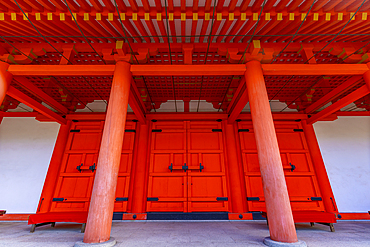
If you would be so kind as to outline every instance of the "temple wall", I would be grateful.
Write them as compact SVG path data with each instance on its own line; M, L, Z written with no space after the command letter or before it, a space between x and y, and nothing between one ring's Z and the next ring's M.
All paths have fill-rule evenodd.
M7 210L7 213L33 213L36 211L41 192L56 139L59 129L59 123L40 122L32 118L4 118L0 125L0 209Z
M369 195L370 181L370 117L339 117L338 120L327 122L318 122L314 124L314 127L321 151L326 167L329 178L337 204L340 212L366 212L370 210L370 199Z
M0 186L1 190L0 203L0 209L5 209L9 213L32 213L36 211L48 167L59 128L59 123L43 123L31 118L4 118L0 125ZM314 126L332 187L337 203L340 212L367 212L370 208L370 198L367 193L370 186L370 117L339 117L337 121L323 122L317 122Z

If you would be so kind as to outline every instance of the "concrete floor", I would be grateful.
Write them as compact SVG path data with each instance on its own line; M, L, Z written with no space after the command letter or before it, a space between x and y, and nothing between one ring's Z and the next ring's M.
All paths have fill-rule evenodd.
M134 222L124 221L117 221L113 223L111 236L115 237L117 241L117 246L177 246L223 246L264 246L262 242L265 237L269 236L268 228L265 221L214 221L180 222L138 221ZM81 224L57 223L54 229L49 225L38 227L34 233L29 233L30 227L26 222L0 222L0 246L22 247L45 246L73 246L76 241L82 240L83 234L79 232ZM296 224L298 238L306 242L308 246L334 246L338 247L343 246L370 246L370 221L342 221L335 224L335 232L330 232L329 227L316 224L313 228L308 224Z

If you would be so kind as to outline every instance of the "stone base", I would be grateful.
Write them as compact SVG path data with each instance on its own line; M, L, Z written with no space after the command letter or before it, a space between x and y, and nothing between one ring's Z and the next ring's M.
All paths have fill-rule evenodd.
M263 242L265 245L273 247L303 247L307 247L307 244L303 241L297 240L299 241L294 243L280 242L272 240L271 239L270 237L266 237Z
M96 247L94 246L99 247L110 247L115 245L116 244L116 240L115 239L111 237L108 241L99 243L84 243L83 241L79 241L75 243L74 247Z

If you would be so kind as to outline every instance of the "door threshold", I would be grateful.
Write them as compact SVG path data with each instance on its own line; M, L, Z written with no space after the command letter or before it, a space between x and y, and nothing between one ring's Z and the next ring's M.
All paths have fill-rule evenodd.
M147 215L147 220L229 220L228 216L228 212L194 212L190 213L172 212L148 212Z

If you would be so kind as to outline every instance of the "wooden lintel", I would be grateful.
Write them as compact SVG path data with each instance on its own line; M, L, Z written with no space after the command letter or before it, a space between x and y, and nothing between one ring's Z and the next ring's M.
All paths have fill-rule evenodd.
M8 95L21 102L28 106L44 115L49 118L54 120L59 123L63 125L67 123L67 120L51 110L35 100L20 91L15 88L11 86L8 88L7 95Z

